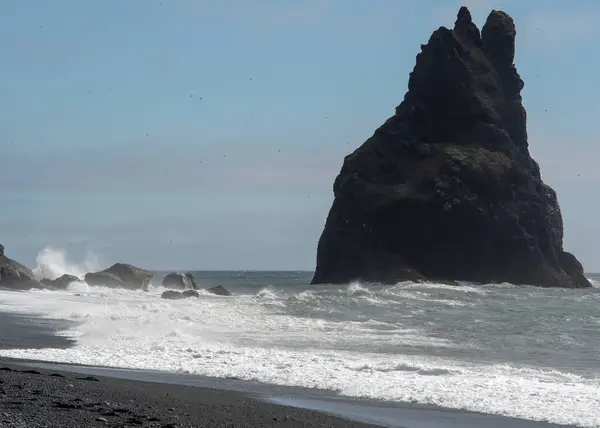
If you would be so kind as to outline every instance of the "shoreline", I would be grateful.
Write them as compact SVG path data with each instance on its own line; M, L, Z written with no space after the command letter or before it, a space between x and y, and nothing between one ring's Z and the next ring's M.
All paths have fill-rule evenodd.
M106 395L101 391L84 389L98 387L97 382L92 382L82 390L82 394L92 393L99 397L100 402L111 402L114 396L129 395L128 400L138 400L138 390L151 392L155 395L143 396L144 400L157 400L156 394L168 393L180 398L192 394L204 412L212 413L215 397L228 397L230 403L246 403L241 406L229 408L230 416L240 419L233 426L332 426L427 428L433 427L456 428L474 428L479 426L526 428L557 428L566 426L555 424L413 403L402 403L340 396L333 391L276 385L230 378L214 378L199 375L71 364L0 357L0 367L9 367L15 371L0 371L0 387L7 388L6 376L13 378L17 385L32 384L30 390L40 390L38 383L47 384L46 376L37 376L21 372L33 370L43 373L59 373L66 378L89 376L101 379L102 388L108 388ZM76 341L56 334L75 323L15 313L0 313L0 349L21 348L68 348L74 346ZM40 397L29 397L22 389L13 389L8 400L6 395L0 395L0 423L2 412L9 414L15 411L6 403ZM244 425L247 421L240 416L250 412L258 425ZM293 422L280 423L284 414L295 414ZM190 426L228 426L224 425L202 425L205 414L195 416L201 425ZM58 396L68 395L69 391L62 385ZM267 415L278 414L276 425ZM316 424L323 418L329 418L326 425ZM178 406L170 405L167 410ZM96 425L78 425L83 427Z
M41 427L71 428L102 427L161 427L165 428L186 427L339 427L372 428L379 426L351 421L321 412L263 402L244 394L230 391L154 382L134 381L126 379L100 376L84 376L73 371L34 369L15 360L0 359L0 426L36 428Z
M414 403L389 402L341 396L330 391L273 385L237 379L203 377L198 375L104 367L15 359L0 357L0 381L5 374L4 367L13 368L12 374L33 371L48 374L58 373L68 379L90 376L103 382L103 388L126 389L132 385L147 391L164 392L168 395L189 395L192 391L197 400L197 405L210 407L216 397L225 397L229 400L251 406L257 414L252 417L261 419L260 425L232 425L241 427L268 426L329 426L405 428L431 428L435 427L454 428L472 428L484 426L495 428L563 428L568 426L468 411ZM263 419L274 412L292 412L295 420L285 424L269 424L275 420ZM324 417L328 419L327 425L313 424ZM231 411L240 413L248 411L237 407ZM116 393L109 390L107 400ZM0 402L0 412L7 410L2 408L4 403ZM210 426L227 426L223 425L205 425Z

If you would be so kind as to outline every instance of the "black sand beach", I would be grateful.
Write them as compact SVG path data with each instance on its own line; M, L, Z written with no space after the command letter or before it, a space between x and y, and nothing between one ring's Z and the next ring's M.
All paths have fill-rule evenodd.
M51 364L39 364L0 358L0 427L170 427L388 427L423 428L491 427L538 428L558 427L558 425L418 405L371 403L348 399L307 398L299 396L262 396L226 389L218 389L169 383L152 382L85 374L95 369L72 365L68 371L47 369ZM374 424L351 421L356 419L378 422ZM123 376L136 372L122 371Z
M314 411L265 403L250 398L240 393L179 385L142 382L123 379L79 375L72 373L44 370L33 370L13 362L2 361L0 373L0 427L71 427L75 428L90 427L313 427L368 427L373 425L357 423Z

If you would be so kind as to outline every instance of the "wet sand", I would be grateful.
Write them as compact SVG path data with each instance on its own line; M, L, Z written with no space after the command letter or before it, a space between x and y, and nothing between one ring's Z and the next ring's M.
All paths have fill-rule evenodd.
M265 403L233 391L208 389L189 386L138 381L123 379L81 375L74 373L40 369L32 369L14 362L0 361L0 427L43 427L70 428L99 427L275 427L373 427L374 425L357 423L316 411Z

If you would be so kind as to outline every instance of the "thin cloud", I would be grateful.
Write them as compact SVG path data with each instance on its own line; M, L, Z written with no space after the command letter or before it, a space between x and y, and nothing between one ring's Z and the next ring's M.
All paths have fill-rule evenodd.
M0 190L14 192L23 191L96 192L171 191L206 190L259 191L286 191L303 190L330 191L332 184L342 165L344 157L355 147L341 144L322 151L315 147L275 146L248 147L244 148L238 145L215 147L203 150L170 151L166 148L131 149L117 154L109 150L97 151L82 149L55 157L49 162L46 153L6 153L4 166L0 172ZM572 143L546 135L532 127L529 139L533 156L540 164L544 179L552 183L567 182L577 182L600 183L600 171L597 167L596 159L600 158L600 152L593 143L594 137L577 136L578 150L565 151L565 147L572 147Z
M223 148L219 150L203 151L171 152L166 149L122 152L117 155L109 151L103 152L80 150L74 153L66 153L50 162L44 162L44 155L28 154L8 154L9 158L5 160L7 167L0 172L0 189L7 191L86 191L105 192L154 191L209 189L252 190L267 190L330 189L334 179L341 167L347 148L318 153L311 150L301 154L296 148L278 149L266 147L243 150L238 147Z

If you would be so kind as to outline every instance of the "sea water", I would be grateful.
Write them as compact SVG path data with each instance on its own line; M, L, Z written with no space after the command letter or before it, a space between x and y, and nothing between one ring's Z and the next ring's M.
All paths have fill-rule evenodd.
M600 427L600 289L577 290L540 288L500 284L451 286L433 283L401 283L390 286L362 283L310 286L311 272L194 272L201 286L225 285L235 296L222 298L202 291L199 298L174 301L161 299L160 272L149 292L93 287L74 282L66 291L39 290L24 292L0 291L0 311L26 314L75 322L59 334L75 339L75 345L67 349L0 349L1 356L60 362L237 378L273 384L325 389L341 395L390 401L418 403L586 427ZM45 267L57 275L61 267ZM600 276L590 275L596 285Z

